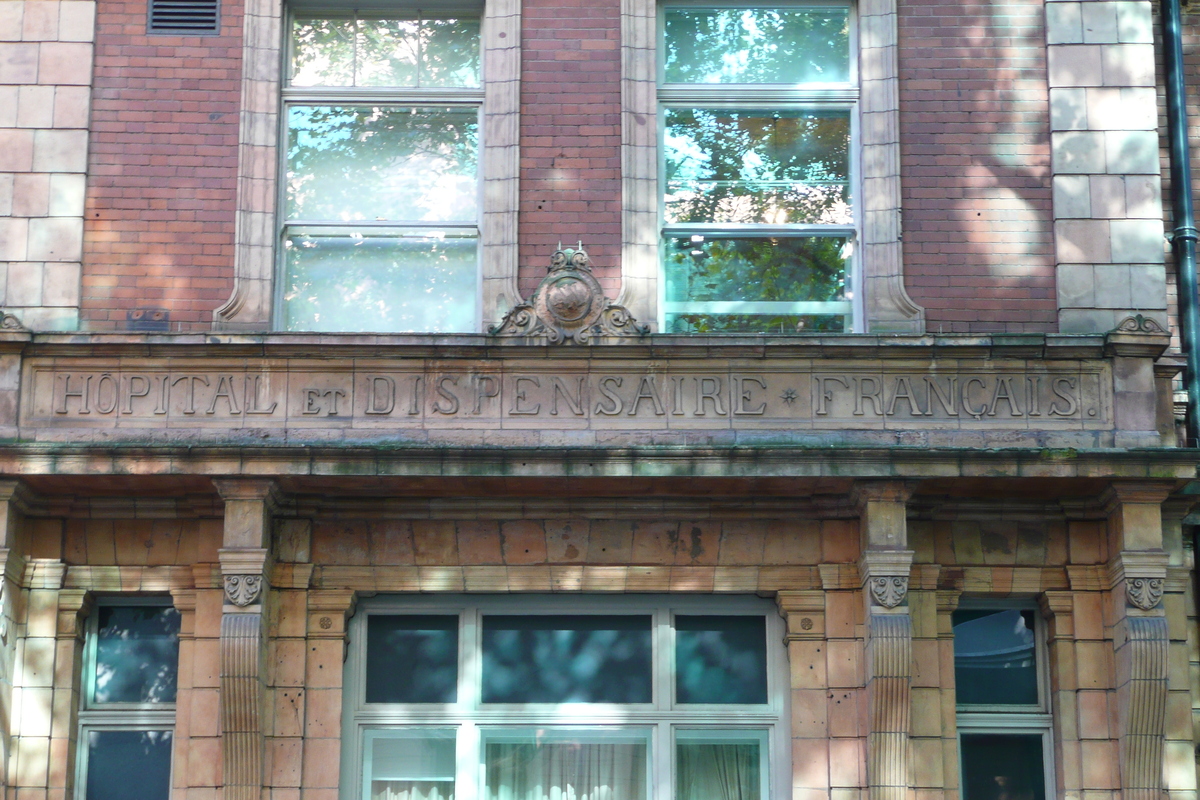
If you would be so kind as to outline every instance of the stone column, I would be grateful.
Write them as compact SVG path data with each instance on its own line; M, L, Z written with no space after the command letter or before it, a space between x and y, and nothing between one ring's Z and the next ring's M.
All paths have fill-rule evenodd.
M908 764L912 671L912 625L907 602L908 584L914 553L907 549L906 504L910 494L908 487L901 482L866 482L856 485L853 498L859 510L861 550L859 569L865 607L866 684L868 708L867 761L868 800L905 800L910 782Z
M1168 689L1169 630L1162 602L1169 557L1163 548L1162 504L1171 488L1156 483L1116 483L1105 496L1109 539L1108 596L1116 669L1120 779L1123 800L1160 800L1164 786L1163 775Z
M264 609L268 575L271 513L275 502L275 484L267 480L213 480L225 504L223 548L218 552L225 594L220 627L220 697L224 800L259 800L264 782L263 763L264 737L263 716L266 697L264 674Z

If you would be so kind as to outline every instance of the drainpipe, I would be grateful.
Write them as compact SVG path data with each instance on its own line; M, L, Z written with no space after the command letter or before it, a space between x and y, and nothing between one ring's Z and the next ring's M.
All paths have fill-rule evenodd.
M1170 162L1171 193L1174 227L1171 239L1178 277L1178 307L1182 345L1186 358L1184 385L1187 394L1185 447L1200 447L1200 315L1196 268L1196 251L1198 235L1194 216L1188 136L1181 23L1180 0L1161 0Z

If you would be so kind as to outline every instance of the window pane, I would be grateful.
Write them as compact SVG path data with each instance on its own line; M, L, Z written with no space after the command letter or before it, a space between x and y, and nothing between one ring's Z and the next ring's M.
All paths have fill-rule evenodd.
M489 741L485 744L486 800L645 800L647 793L647 744L643 741L604 741L601 737L582 736L572 739L532 737L527 742Z
M956 691L958 704L1034 704L1038 703L1033 611L1009 609L1005 610L958 610L952 616L954 639Z
M850 119L847 111L684 109L675 108L665 111L664 155L666 167L665 208L667 222L854 224L848 184Z
M97 703L174 703L176 698L178 650L179 612L171 607L147 606L101 606L98 612L98 626L95 681L93 699Z
M676 700L680 703L767 703L765 619L760 616L675 616Z
M288 113L288 169L286 191L286 213L289 219L320 220L392 220L416 222L474 222L477 218L477 152L478 114L476 109L361 106L290 106Z
M680 741L677 745L676 800L759 800L761 794L760 747L757 741L723 742L690 742Z
M843 330L849 304L845 302L846 259L847 237L763 237L719 238L695 236L676 236L665 240L665 330L672 333L699 332L762 332L787 333ZM806 308L787 307L786 303L833 304Z
M613 703L649 703L652 698L651 657L651 617L640 616L484 616L483 621L483 649L482 700L493 703L553 703L576 702Z
M963 734L961 738L961 752L963 775L963 800L1045 800L1045 784L1041 735Z
M292 35L292 71L291 84L297 86L352 86L354 82L355 42L355 24L352 18L317 18L297 17L293 20Z
M454 800L455 742L453 730L406 735L391 734L374 738L368 743L371 749L368 775L370 800Z
M477 238L474 232L418 230L327 228L290 229L285 237L284 329L289 330L316 331L389 331L460 332L475 330L478 275Z
M393 18L322 18L296 17L292 31L292 86L476 87L480 85L480 26L478 18L397 19Z
M849 49L848 10L844 8L809 8L800 9L756 8L713 9L668 9L665 13L665 81L669 83L781 83L844 82L849 80Z
M458 650L458 617L454 615L370 615L367 626L367 658L366 703L451 703L456 701Z
M90 730L87 739L87 759L86 800L165 800L169 797L172 742L173 738L171 731L104 731Z

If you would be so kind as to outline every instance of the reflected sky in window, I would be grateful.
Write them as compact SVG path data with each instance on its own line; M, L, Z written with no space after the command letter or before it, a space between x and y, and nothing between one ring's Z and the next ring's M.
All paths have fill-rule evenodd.
M679 703L759 704L767 702L765 619L760 616L681 616L675 617L676 637L676 698Z

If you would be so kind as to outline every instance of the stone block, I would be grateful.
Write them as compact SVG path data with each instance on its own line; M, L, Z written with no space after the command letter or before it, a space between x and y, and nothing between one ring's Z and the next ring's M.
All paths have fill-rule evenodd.
M0 172L26 172L32 169L34 146L34 131L11 128L9 129L0 129Z
M1100 220L1060 220L1055 222L1055 231L1057 258L1058 263L1097 264L1109 263L1111 259L1109 222Z
M1153 43L1153 21L1150 2L1146 0L1126 0L1116 3L1117 9L1118 39L1121 43L1139 43L1148 44Z
M46 216L48 208L50 176L44 173L22 173L15 176L13 184L12 212L14 216L34 217Z
M1127 265L1120 264L1098 265L1094 270L1095 290L1094 288L1095 308L1130 308L1130 285L1128 269Z
M82 216L84 212L86 184L85 176L81 174L53 174L49 176L48 216Z
M23 218L0 218L0 261L12 262L25 260L27 252L28 226L28 220Z
M1088 126L1087 103L1087 89L1076 87L1061 87L1050 89L1049 95L1051 122L1051 129L1056 131L1069 130L1085 130Z
M25 3L21 34L23 40L31 42L43 42L54 41L58 40L59 20L59 4L51 0L33 0Z
M54 87L32 85L19 87L17 114L17 127L30 128L47 128L52 126L53 122L54 96Z
M1079 309L1059 309L1059 332L1067 334L1103 333L1112 330L1119 321L1118 315L1127 316L1127 312L1118 312L1106 309L1083 308Z
M1112 261L1120 263L1131 263L1154 264L1163 263L1165 239L1162 220L1134 219L1112 220L1110 225Z
M1058 306L1063 307L1088 308L1096 306L1094 266L1086 264L1063 264L1058 267L1057 278Z
M1046 38L1048 44L1077 44L1084 42L1081 18L1081 2L1055 2L1046 4Z
M14 312L28 329L39 331L76 331L79 327L79 308L65 307L43 307L39 306L30 308L12 308Z
M1055 175L1053 179L1053 199L1054 217L1059 218L1092 218L1091 201L1090 177L1085 175Z
M40 45L38 60L38 83L44 85L87 85L91 84L93 47L90 43L78 42L49 42Z
M1053 133L1051 139L1052 162L1055 173L1066 174L1093 174L1106 172L1106 149L1105 134L1096 132L1069 131Z
M1103 47L1122 47L1118 45L1097 45L1080 44L1076 45L1056 45L1048 48L1047 53L1049 84L1050 88L1089 86L1101 86L1105 84L1101 51ZM1114 54L1113 59L1117 58L1119 54ZM1118 69L1115 62L1113 69Z
M1129 175L1125 177L1125 195L1126 216L1132 218L1140 218L1163 219L1161 176L1157 174L1153 175Z
M15 180L15 175L7 173L0 173L0 217L6 217L11 215L14 201L13 193Z
M1157 175L1160 171L1158 136L1157 131L1109 131L1104 133L1105 160L1108 174L1148 174Z
M1102 85L1122 87L1143 86L1153 87L1155 83L1153 44L1110 44L1100 46L1103 78Z
M1087 89L1087 127L1092 130L1132 130L1153 131L1157 129L1157 105L1156 90L1146 87L1118 88L1105 87Z
M23 23L24 2L1 2L0 7L0 42L19 41Z
M80 305L81 285L81 263L64 263L54 262L45 264L43 282L43 304L47 306L73 307Z
M38 67L38 45L33 43L25 43L9 42L0 44L0 84L23 85L37 83ZM7 6L13 4L9 2L3 2L0 6Z
M19 87L12 85L0 85L0 129L17 127L17 110Z
M14 262L7 265L5 304L9 306L40 306L42 299L41 293L43 264L31 262Z
M1164 265L1152 264L1134 264L1129 267L1130 273L1131 295L1131 308L1136 309L1158 310L1167 308L1166 288L1166 271Z
M1089 178L1090 188L1090 205L1093 217L1108 219L1122 219L1126 217L1124 179L1120 176L1094 175Z
M84 129L89 127L89 118L91 91L89 87L79 86L60 86L55 88L54 95L53 118L52 127L59 128L79 128Z
M38 219L31 219L29 229L28 258L40 261L79 261L82 257L83 222L81 218L69 217L50 217Z
M95 34L95 0L63 0L59 4L60 8L59 27L59 41L82 42L92 42Z
M86 171L87 159L87 130L37 130L34 135L33 156L33 170L45 172L68 172L82 173Z
M1094 1L1082 3L1082 14L1083 42L1088 43L1118 43L1117 2Z

